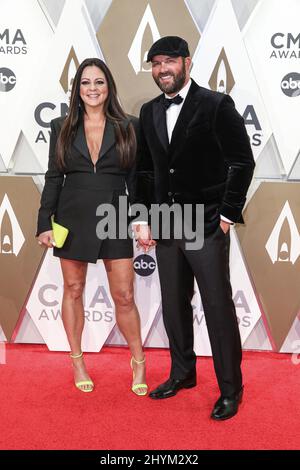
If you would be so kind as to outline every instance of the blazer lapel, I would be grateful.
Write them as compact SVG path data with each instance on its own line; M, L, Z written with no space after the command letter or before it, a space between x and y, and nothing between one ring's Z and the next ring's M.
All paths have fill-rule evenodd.
M89 160L91 159L86 139L83 120L81 120L78 127L73 144L76 148L83 156ZM115 143L115 135L113 123L107 119L105 127L101 147L99 153L99 160Z
M173 130L172 136L170 144L171 162L176 156L177 150L181 147L184 142L186 134L186 130L190 122L194 116L196 107L198 108L199 100L195 100L194 94L198 87L196 83L192 81L192 83L184 103Z
M163 147L166 152L168 153L168 149L169 145L167 129L166 120L166 113L161 102L161 98L159 100L154 102L153 105L153 117L154 125L156 132Z
M112 122L108 120L106 120L102 143L99 154L99 159L116 143L115 134L114 126Z
M83 120L80 120L78 127L73 144L76 148L83 156L89 160L91 160L91 158L89 152L85 135L84 128Z

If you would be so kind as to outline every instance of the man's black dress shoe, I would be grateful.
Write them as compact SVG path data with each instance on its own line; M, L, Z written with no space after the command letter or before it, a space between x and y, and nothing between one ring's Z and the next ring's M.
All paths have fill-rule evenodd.
M243 391L243 387L238 393L233 396L229 397L225 397L221 396L217 401L211 414L211 418L215 420L224 420L229 419L235 415L238 411L238 406L242 401Z
M157 388L150 392L149 397L153 399L162 399L171 397L176 395L179 390L184 388L188 389L196 386L196 376L192 376L184 379L174 379L170 378L164 383L158 386Z

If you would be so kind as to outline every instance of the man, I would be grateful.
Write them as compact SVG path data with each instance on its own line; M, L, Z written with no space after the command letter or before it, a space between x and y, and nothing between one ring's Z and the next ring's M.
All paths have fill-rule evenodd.
M148 53L147 61L152 63L152 76L163 94L142 106L140 117L140 157L138 165L137 193L139 202L149 205L155 203L204 204L204 229L205 235L203 249L187 249L184 239L157 240L157 257L162 296L163 318L170 345L171 370L169 379L150 393L152 399L163 399L173 396L181 389L194 387L196 383L196 358L193 348L193 315L191 303L195 276L200 290L212 351L215 370L221 394L210 416L216 420L229 419L237 413L243 392L241 368L241 343L229 276L229 230L231 224L242 220L241 214L255 165L243 119L235 109L233 101L229 96L200 87L190 78L191 59L187 42L176 36L168 36L160 39L153 44ZM153 243L150 228L141 224L135 228L139 244L147 250Z

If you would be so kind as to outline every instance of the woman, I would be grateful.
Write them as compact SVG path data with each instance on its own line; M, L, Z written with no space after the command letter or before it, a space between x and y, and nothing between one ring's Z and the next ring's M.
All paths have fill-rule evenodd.
M82 295L85 284L88 262L96 263L98 259L102 259L106 269L111 294L115 304L116 321L129 346L132 355L131 364L133 371L132 391L139 395L146 395L147 389L145 382L145 360L142 347L140 329L140 318L134 301L133 288L133 248L131 239L98 239L95 229L100 218L95 214L100 203L112 203L118 213L119 196L126 196L126 186L129 196L129 202L133 197L136 145L135 128L137 119L126 115L118 102L115 82L110 71L103 61L96 58L85 59L78 69L73 82L68 117L51 120L51 133L48 170L45 176L45 184L41 199L41 206L39 211L37 235L39 244L49 247L54 247L51 217L54 213L55 222L69 228L69 233L62 248L54 248L53 255L59 257L64 281L64 288L62 304L62 318L70 346L74 372L75 385L83 392L92 392L94 385L87 372L81 349L81 341L84 322L84 312Z

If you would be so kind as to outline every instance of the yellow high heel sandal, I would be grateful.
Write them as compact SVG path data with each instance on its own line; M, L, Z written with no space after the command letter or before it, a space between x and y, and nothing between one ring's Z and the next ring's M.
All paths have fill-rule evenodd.
M133 384L131 389L136 395L140 396L144 396L147 394L148 388L147 384L145 383L141 383L137 384ZM144 359L141 361L137 361L132 355L130 363L132 371L133 371L133 381L135 377L135 373L133 369L133 362L135 362L137 364L141 364L145 363L145 356ZM138 391L138 389L144 389L144 391Z
M94 382L93 384L92 380L85 380L81 381L75 382L75 385L80 391L88 393L88 392L92 392L94 387ZM73 359L77 359L83 357L83 352L79 353L81 354L74 354L70 353L70 357ZM82 388L84 386L90 386L91 388L86 389Z

